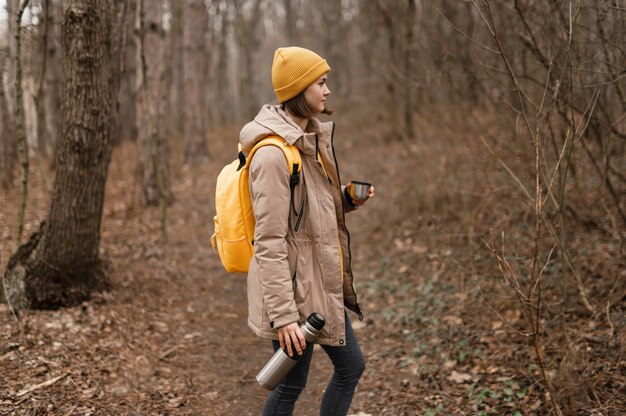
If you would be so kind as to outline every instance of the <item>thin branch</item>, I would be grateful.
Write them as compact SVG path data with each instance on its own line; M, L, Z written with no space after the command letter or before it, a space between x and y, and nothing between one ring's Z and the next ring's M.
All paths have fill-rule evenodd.
M498 47L499 55L507 68L508 74L515 88L515 91L518 97L520 107L520 111L525 121L526 126L531 137L534 137L531 126L524 104L526 102L533 103L525 93L505 53L499 37L496 31L495 21L491 9L489 1L483 1L486 7L489 15L489 21L487 18L481 11L474 1L475 6L479 11L484 23L488 27L494 41Z
M492 49L485 45L477 41L473 38L469 36L462 30L454 25L438 8L433 5L432 0L429 0L431 6L439 16L443 19L445 23L455 31L467 39L481 48L491 53L496 54L500 53L496 50Z
M558 247L557 246L556 242L552 247L542 268L539 273L539 276L543 276L543 274L549 265L552 264L552 256L556 247ZM533 296L537 289L537 287L541 279L536 279L535 283L531 291L531 296Z
M487 148L491 154L495 157L499 164L505 169L518 185L530 202L533 199L525 185L521 181L503 160L498 157L493 149L489 145L486 141L482 135L480 137L483 143Z

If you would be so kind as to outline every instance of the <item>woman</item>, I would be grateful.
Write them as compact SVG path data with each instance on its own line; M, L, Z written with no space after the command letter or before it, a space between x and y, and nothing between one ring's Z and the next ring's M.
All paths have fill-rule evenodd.
M295 402L305 386L314 348L305 349L306 343L299 326L311 312L319 312L325 317L326 324L318 340L334 365L334 373L321 402L320 415L346 415L359 379L364 369L364 360L345 309L351 310L363 319L354 288L350 260L349 234L345 224L344 213L353 210L364 203L353 201L346 190L351 186L341 186L333 145L334 124L321 122L313 116L320 113L331 114L325 105L330 92L326 83L330 69L325 60L312 51L296 46L276 50L272 67L272 82L280 105L264 105L254 120L241 129L240 140L244 152L249 152L256 142L269 135L277 135L298 148L302 159L300 179L294 189L290 189L290 176L283 152L273 145L258 149L250 164L250 191L255 219L254 252L248 275L248 325L258 335L272 340L274 350L286 348L289 355L303 355L290 373L269 396L264 406L264 415L292 414ZM369 191L369 198L374 195L373 186Z

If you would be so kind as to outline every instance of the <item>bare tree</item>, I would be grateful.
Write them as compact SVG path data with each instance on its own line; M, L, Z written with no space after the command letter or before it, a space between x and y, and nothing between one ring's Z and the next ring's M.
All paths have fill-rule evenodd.
M327 0L324 5L329 11L323 15L324 22L319 26L318 30L322 30L326 33L319 33L324 43L324 51L327 56L327 59L333 69L333 79L331 85L336 85L335 89L337 93L345 96L351 92L351 78L347 61L349 58L349 49L347 46L349 28L343 17L343 5L341 1Z
M137 124L137 99L139 91L137 72L137 43L133 35L136 22L136 9L135 5L137 0L129 0L127 8L123 16L123 23L119 32L120 40L120 76L119 81L121 86L118 93L118 110L119 114L117 118L116 133L113 138L115 144L123 140L134 140L138 137Z
M36 126L34 130L36 147L35 155L42 179L48 191L51 191L51 185L44 165L45 142L44 138L46 133L45 94L46 93L45 82L48 60L47 45L49 41L50 15L50 0L42 0L42 21L38 26L40 49L38 54L41 58L32 66L37 66L36 83L35 89L32 93L32 98L35 106Z
M36 88L33 95L35 106L37 122L36 131L35 129L37 147L39 152L44 151L45 123L45 112L44 99L46 90L44 82L47 70L48 56L47 52L49 39L50 17L50 0L42 0L42 21L39 26L41 50L40 57L38 78L36 82Z
M42 83L43 93L42 104L44 117L42 121L42 127L38 123L39 135L39 143L47 159L54 163L56 143L60 135L61 120L62 68L61 28L62 24L62 0L45 0L44 20L42 23L45 27L45 52L45 68Z
M164 55L163 41L164 35L162 24L162 1L151 1L146 4L145 11L145 23L142 27L141 6L145 3L137 0L136 25L138 31L136 52L137 56L136 73L139 92L136 103L137 107L137 127L139 154L139 173L140 177L139 200L142 205L159 205L161 189L167 194L168 185L166 164L167 160L163 157L166 153L166 144L164 136L164 113L165 93L163 81L164 71L163 59ZM151 129L151 115L154 122ZM145 54L142 50L142 43L145 48Z
M380 17L386 40L384 55L380 57L382 62L385 62L378 74L385 80L388 114L393 127L393 136L409 139L414 138L412 114L413 116L413 85L414 79L413 66L415 21L417 14L415 2L411 0L404 2L391 2L384 0L376 0L376 7Z
M141 82L142 91L140 97L141 108L138 114L145 123L140 131L140 157L149 154L149 161L155 176L158 195L158 201L161 212L161 226L163 238L167 241L166 213L168 196L165 186L162 165L165 161L159 150L163 148L163 118L159 111L163 108L164 99L155 103L154 99L163 98L158 96L162 90L161 85L161 78L158 66L149 69L146 54L146 17L144 0L139 0L139 10L137 14L139 19L139 31L140 45L138 49L140 54ZM159 8L151 10L149 24L151 31L155 30L152 26L158 27L158 21L153 20L161 15ZM150 63L158 65L154 60Z
M0 94L4 100L0 102L2 117L3 128L0 134L0 139L2 142L2 155L0 155L0 183L5 189L13 183L17 158L17 144L15 132L14 85L14 67L13 58L15 51L15 45L13 36L15 29L15 15L19 6L19 0L6 0L6 11L8 24L7 37L7 49L4 56L2 77L1 81Z
M206 124L207 94L207 61L205 37L208 25L208 13L204 0L191 0L185 2L184 15L184 32L183 37L184 47L183 52L184 66L183 70L187 105L184 112L184 157L185 163L198 163L208 159L207 130ZM219 89L225 90L228 83L224 82ZM217 106L221 107L225 104L220 102Z
M111 77L117 75L116 66L111 60L111 17L122 2L111 3L106 0L71 0L66 3L63 22L64 75L62 136L57 154L57 167L53 194L48 219L11 258L4 276L5 297L16 311L28 308L52 308L75 303L89 296L90 290L102 286L104 276L99 256L100 229L107 172L111 154L111 135L114 90L110 87L117 84Z
M14 84L15 100L14 106L15 110L16 130L16 134L22 174L21 179L21 186L20 199L16 224L16 230L14 238L15 248L19 247L24 224L24 218L27 201L28 191L29 165L29 149L25 131L25 124L22 77L21 32L21 22L23 14L30 0L23 0L15 16L15 54L13 58L15 74Z
M183 128L185 109L185 84L183 76L184 74L184 43L183 36L185 23L184 18L184 14L185 2L173 0L169 2L171 17L171 24L168 36L168 46L169 78L168 76L169 85L167 89L170 94L168 105L168 115L169 113L168 127L169 135L179 138L183 138Z
M285 26L287 30L287 40L290 45L299 45L300 39L298 28L298 11L299 7L298 0L284 0L285 20Z
M8 98L5 92L4 82L0 82L0 147L1 151L0 158L0 187L6 189L13 181L13 177L16 151L14 130L15 132L14 119L10 113L7 103ZM3 50L0 54L0 74L4 76L8 58L8 50Z
M229 70L228 61L232 58L228 48L231 23L231 6L226 2L218 2L217 9L216 21L219 25L215 33L216 37L214 41L217 47L216 50L217 60L213 85L215 88L215 98L217 103L215 111L217 122L223 125L227 124L233 120L233 108L229 85L232 85L229 79Z
M261 0L253 0L246 3L248 7L244 7L244 0L236 0L234 3L236 25L235 26L239 49L241 53L241 66L242 72L241 76L240 89L241 94L244 98L243 109L243 115L246 120L252 119L256 114L260 104L258 96L258 89L255 82L256 67L255 64L259 41L260 29L261 25L256 22L261 22ZM250 11L246 13L245 9Z
M403 62L403 72L404 86L403 90L404 112L404 130L406 139L413 140L415 137L413 117L415 111L413 104L413 72L415 57L415 38L417 10L417 6L415 0L407 0L407 12L405 16L405 50Z

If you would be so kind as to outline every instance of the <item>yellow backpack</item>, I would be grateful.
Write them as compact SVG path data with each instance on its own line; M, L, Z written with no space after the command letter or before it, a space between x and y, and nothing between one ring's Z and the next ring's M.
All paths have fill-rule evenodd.
M288 145L280 136L267 136L255 144L247 158L240 149L238 160L234 161L223 168L217 179L215 196L216 214L214 218L214 233L211 238L213 250L217 249L221 261L227 272L247 272L253 253L254 233L255 223L249 191L249 168L252 157L259 148L270 145L279 147L284 153L290 174L291 206L293 202L293 191L299 180L301 168L301 158L298 149L292 145Z

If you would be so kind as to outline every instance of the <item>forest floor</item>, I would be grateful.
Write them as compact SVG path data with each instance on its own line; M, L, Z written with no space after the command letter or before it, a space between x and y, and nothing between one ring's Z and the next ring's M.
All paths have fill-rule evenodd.
M260 415L267 392L256 383L255 374L272 354L270 343L256 338L246 326L246 276L225 274L211 246L214 181L220 169L230 158L232 142L214 151L216 158L202 167L174 167L171 184L175 199L168 211L169 242L161 240L158 208L141 208L136 205L136 148L127 141L115 147L108 180L101 243L102 257L107 261L111 288L76 307L53 311L29 311L16 323L6 304L0 305L0 415ZM402 145L387 149L392 156L381 161L376 148L365 150L354 142L338 144L338 152L346 162L342 167L343 178L370 179L377 187L377 197L360 211L349 215L356 285L366 320L350 315L368 365L350 408L351 415L538 415L550 413L549 397L544 389L529 338L506 326L522 327L523 318L516 307L498 307L507 324L498 318L485 298L490 289L477 282L475 261L492 262L478 256L464 229L453 231L458 224L441 221L452 217L435 209L414 212L410 222L389 191L397 184L397 166L402 166ZM624 302L608 316L590 318L585 351L592 373L607 376L583 393L596 395L594 408L577 396L576 386L560 387L574 413L564 414L618 415L624 408ZM296 407L296 415L314 415L333 368L322 350L316 349L308 385ZM34 231L47 212L48 195L37 173L33 172L25 235ZM17 189L4 193L0 223L3 243L1 268L5 267L13 245L10 238L14 221ZM235 131L224 131L223 136L237 137ZM567 374L551 374L567 380Z

